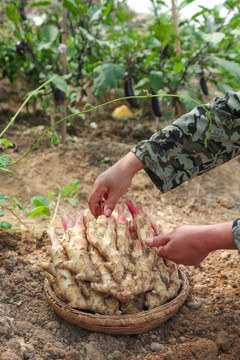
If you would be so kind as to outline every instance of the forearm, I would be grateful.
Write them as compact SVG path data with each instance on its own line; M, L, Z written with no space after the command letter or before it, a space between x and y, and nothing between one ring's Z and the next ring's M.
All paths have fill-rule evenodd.
M176 226L170 233L161 234L153 238L146 239L146 243L149 245L158 247L158 256L169 259L179 264L187 265L187 266L191 265L198 266L211 252L222 249L235 250L237 249L234 241L232 230L232 222L227 223L197 226L189 225Z
M212 122L211 130L208 137L206 148L204 142L209 126L209 119L205 110L199 106L177 120L172 124L155 134L148 140L143 141L136 145L132 150L135 155L147 166L146 172L155 184L162 192L166 192L178 186L183 182L210 170L240 154L240 92L236 93L231 92L224 97L218 97L205 106L211 114Z
M209 253L210 252L222 249L229 249L236 250L236 244L235 246L232 230L232 222L226 222L228 223L224 223L211 225L206 226L206 232L204 240Z
M147 167L146 166L141 160L139 160L137 156L131 152L130 152L127 154L114 165L113 166L119 174L124 174L124 176L127 176L132 178L137 172Z

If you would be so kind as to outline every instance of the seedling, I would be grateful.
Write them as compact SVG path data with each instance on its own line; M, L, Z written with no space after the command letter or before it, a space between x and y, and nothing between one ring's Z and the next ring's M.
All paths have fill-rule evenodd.
M26 211L20 202L15 198L10 199L10 197L6 196L4 196L1 192L0 195L0 217L4 216L4 210L7 210L11 212L14 217L26 228L29 229L29 228L26 223L22 221L16 213L15 210L17 206L24 214L26 217L27 212ZM7 221L2 221L0 224L0 230L11 230L9 229L15 230L20 230L15 228L13 229L13 225Z
M51 199L57 194L50 192L47 197L41 196L36 196L32 197L30 201L34 208L28 212L24 208L20 201L15 198L10 199L10 196L5 196L0 192L0 217L4 217L4 210L10 211L15 218L21 223L21 225L30 230L30 228L17 214L15 210L17 208L19 208L24 216L24 217L28 217L37 218L40 216L49 217L51 216ZM58 189L59 193L57 202L53 216L50 223L49 227L51 227L56 217L59 208L60 202L62 199L66 198L69 203L75 208L79 203L77 198L80 192L78 189L80 182L78 179L74 179L65 185L62 189ZM21 230L18 228L14 228L10 222L6 221L2 221L0 224L0 230Z
M8 230L12 229L12 224L6 221L2 221L1 223L0 221L0 230Z
M59 189L59 192L62 198L66 197L66 198L70 204L74 207L76 207L77 206L79 202L77 198L80 192L78 189L80 182L78 179L73 179L72 181L68 183L61 189Z
M13 145L10 141L5 138L1 139L0 140L0 146L2 143L7 150L9 147L13 147Z
M101 163L109 163L110 162L110 158L108 157L104 157L101 161Z
M51 192L48 195L48 197L38 196L34 196L31 200L32 205L33 205L36 207L28 213L28 216L32 217L36 217L41 215L45 216L49 216L51 215L50 208L51 198L56 194Z

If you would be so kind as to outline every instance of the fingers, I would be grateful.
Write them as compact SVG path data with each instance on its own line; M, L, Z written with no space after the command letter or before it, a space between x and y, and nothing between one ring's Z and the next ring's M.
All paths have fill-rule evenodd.
M168 258L167 254L167 250L166 246L160 246L157 251L159 257L167 259Z
M169 235L167 234L164 234L154 237L146 239L146 241L147 245L155 247L166 245L170 240Z
M146 243L150 246L158 247L157 252L159 257L166 258L167 258L167 246L166 246L169 242L170 241L169 234L164 234L151 238L146 239Z
M107 199L104 203L104 207L103 212L105 216L109 217L112 213L119 199L120 195L116 192L113 193L115 194L109 193Z
M103 210L103 198L108 196L106 187L95 187L89 197L88 202L88 203L90 210L95 218L96 218L101 215L101 214Z
M90 210L95 218L96 218L101 215L104 215L108 217L111 215L118 201L118 197L116 192L114 196L110 193L106 187L99 187L95 189L94 189L90 195L88 202Z

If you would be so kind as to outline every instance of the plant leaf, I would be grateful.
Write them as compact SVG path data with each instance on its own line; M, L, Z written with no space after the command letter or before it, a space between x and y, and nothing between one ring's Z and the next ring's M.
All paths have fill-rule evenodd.
M76 5L76 3L72 0L65 0L63 1L63 5L67 10L68 8L69 12L75 15L79 15L79 10Z
M13 202L17 205L19 209L25 212L26 212L26 211L23 206L20 202L20 201L15 198L13 198L12 197L11 202Z
M173 119L174 115L174 111L165 111L163 116L165 121L169 121L169 120Z
M9 147L13 147L13 145L10 141L5 138L1 139L0 140L0 144L2 144L3 143L6 149Z
M44 206L40 206L33 209L29 212L28 213L27 215L31 217L34 217L42 215L49 216L51 215L50 209Z
M0 170L3 171L7 172L8 173L12 176L13 176L13 172L8 169L0 167Z
M62 91L66 93L68 89L68 85L67 84L63 78L59 76L58 76L54 78L53 78L51 82L55 84L53 85L57 86L55 87Z
M2 221L4 222L0 222L0 230L7 230L12 229L12 224L6 221Z
M6 14L10 21L11 20L13 22L17 24L19 24L21 19L20 14L16 11L15 7L11 4L7 4L6 7Z
M35 196L31 198L31 202L34 206L38 207L40 206L49 207L50 201L50 199L42 196Z
M73 190L72 185L71 187L71 183L66 184L62 189L59 189L60 193L64 196L67 196L71 194Z
M221 32L214 32L210 34L202 34L202 38L207 42L209 42L213 44L218 44L222 41L225 36L225 34Z
M51 5L51 1L38 1L36 2L28 5L30 5L30 7L44 6Z
M214 62L219 66L221 66L227 71L233 75L238 82L239 84L240 82L240 64L237 63L232 61L228 61L224 59L215 57L214 59L213 57Z
M79 179L73 179L71 183L75 191L76 190L77 190L78 185L79 187L80 181Z
M150 30L152 31L154 35L161 43L163 48L169 43L171 37L174 33L174 28L173 23L170 23L168 19L162 17L161 22L159 25L154 25L150 26Z
M41 215L45 215L45 211L46 207L44 206L41 206L37 207L29 212L28 211L28 216L33 217L39 216Z
M57 27L53 25L49 25L45 27L44 27L43 31L43 35L44 35L48 42L54 42L56 40L59 33L59 31Z
M0 165L2 166L6 166L8 163L10 159L10 156L5 154L5 155L0 156Z
M105 157L99 162L103 163L107 163L111 160L110 159L109 157Z
M8 196L3 196L1 192L0 195L0 201L10 201L10 197Z
M71 205L75 208L79 203L79 201L77 199L73 198L67 198L67 199Z
M150 84L149 78L143 78L135 85L134 89L136 90L143 89L145 90L147 86L148 88Z
M184 9L183 8L194 1L195 0L185 0L179 5L178 10Z
M159 71L151 71L150 74L150 82L152 87L155 93L156 91L156 94L161 87L162 87L162 83L163 73Z
M117 88L119 79L122 79L125 71L124 67L120 65L109 63L105 63L98 66L94 69L94 86L93 91L96 97L100 98L105 90L112 88Z
M55 133L51 140L51 146L53 146L57 143L59 139L57 133Z

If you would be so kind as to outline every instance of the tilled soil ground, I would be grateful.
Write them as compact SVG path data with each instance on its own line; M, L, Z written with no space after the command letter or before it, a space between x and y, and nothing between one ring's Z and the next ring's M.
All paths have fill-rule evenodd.
M135 359L152 360L213 360L240 360L240 295L239 258L237 251L219 251L212 253L197 267L181 267L186 274L190 285L187 300L175 316L157 328L139 335L114 335L88 331L68 323L53 312L46 300L43 290L43 273L38 261L46 259L49 240L45 232L51 220L43 217L36 221L30 218L25 218L22 212L16 208L16 213L31 229L26 231L11 213L5 210L1 221L7 220L22 231L0 231L0 346L1 360L48 360L52 359L75 360L115 360ZM0 172L1 191L3 195L17 198L28 212L32 207L30 200L35 195L47 196L51 192L55 193L73 179L79 179L78 209L86 209L88 195L97 176L124 155L140 140L149 137L154 129L154 124L135 120L127 121L110 119L99 121L97 129L92 129L86 121L75 124L68 135L66 145L50 146L50 137L44 139L32 153L13 167L14 177ZM121 200L128 198L142 202L144 207L162 226L164 231L170 231L175 225L186 224L209 224L235 220L239 215L240 188L239 190L240 162L238 158L202 176L186 182L176 189L163 195L154 186L146 175L140 172L134 177L132 185ZM30 118L25 115L7 132L6 137L14 143L14 148L7 150L12 160L17 159L27 151L42 134L46 128L46 119L36 120ZM66 210L73 218L76 211L66 199L60 203L58 214L53 224L59 233L64 233L60 217ZM53 215L57 200L56 194L51 201L51 214ZM1 113L1 124L11 117L8 112Z

